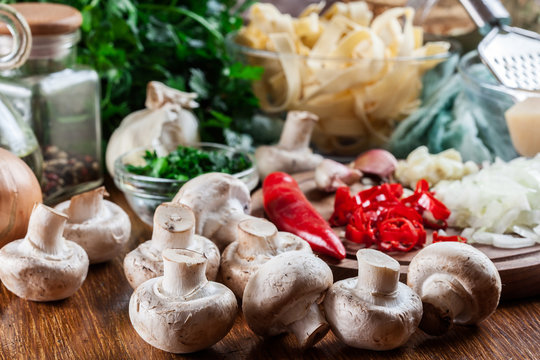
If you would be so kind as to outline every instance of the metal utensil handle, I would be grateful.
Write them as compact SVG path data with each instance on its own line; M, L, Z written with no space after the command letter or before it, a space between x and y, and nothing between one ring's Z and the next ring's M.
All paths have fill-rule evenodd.
M493 27L498 27L502 25L509 25L511 22L511 16L499 0L460 0L461 3L465 8L477 26L481 34L484 35L488 33Z
M6 70L18 67L25 63L30 53L32 41L31 31L29 26L23 16L12 7L4 4L0 4L0 22L5 22L13 38L13 44L10 52L0 57L0 70Z

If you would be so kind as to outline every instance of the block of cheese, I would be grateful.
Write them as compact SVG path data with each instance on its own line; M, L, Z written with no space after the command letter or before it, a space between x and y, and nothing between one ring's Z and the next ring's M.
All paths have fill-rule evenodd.
M505 112L505 116L511 139L516 151L523 156L533 156L540 152L540 97L530 97L525 100L517 103L510 108Z

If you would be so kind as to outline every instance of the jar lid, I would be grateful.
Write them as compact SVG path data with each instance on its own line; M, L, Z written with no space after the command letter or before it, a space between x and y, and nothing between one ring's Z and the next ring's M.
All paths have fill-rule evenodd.
M18 3L10 5L21 13L28 23L30 27L32 35L36 36L57 35L71 33L77 30L82 25L82 15L78 10L70 6L60 4L46 3ZM9 35L10 33L5 23L0 23L0 35Z

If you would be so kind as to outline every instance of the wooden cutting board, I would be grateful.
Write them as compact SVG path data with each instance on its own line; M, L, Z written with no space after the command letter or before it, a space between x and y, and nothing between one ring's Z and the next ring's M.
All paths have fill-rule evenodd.
M536 296L540 295L540 244L530 247L515 249L505 249L497 248L487 245L478 245L473 245L486 254L495 264L500 274L503 286L501 295L503 299L515 299ZM325 219L329 218L333 211L334 195L317 190L313 176L313 172L304 172L293 176L308 199ZM346 258L341 261L321 256L331 266L335 280L357 276L356 251L364 246L345 240L343 229L335 228L336 233L343 239L347 253ZM409 263L419 250L410 252L389 254L401 263L401 281L406 283L406 276ZM264 212L262 194L262 188L252 194L252 215L264 217Z

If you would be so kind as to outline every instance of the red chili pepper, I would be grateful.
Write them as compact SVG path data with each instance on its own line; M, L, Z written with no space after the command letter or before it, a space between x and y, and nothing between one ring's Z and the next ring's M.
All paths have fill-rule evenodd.
M433 243L440 242L447 242L445 241L454 242L459 242L466 243L467 239L464 237L457 235L450 236L446 236L440 235L435 231L434 233L433 231Z
M290 175L280 172L275 172L268 175L263 182L263 200L265 211L271 221L276 225L279 230L293 233L305 239L311 246L314 251L329 255L342 260L346 254L344 245L325 219L318 213L302 192L295 180Z

